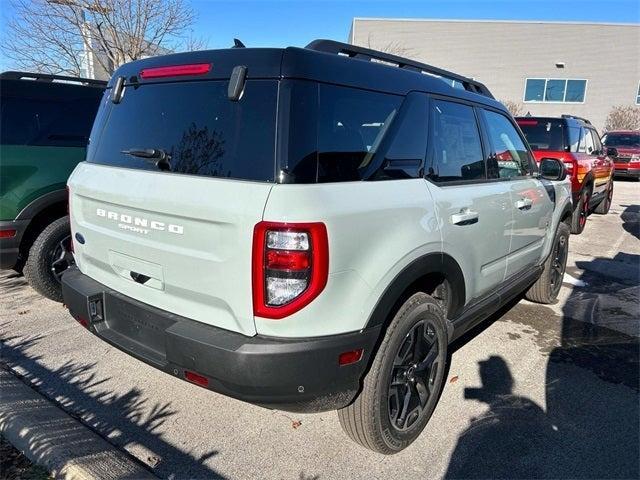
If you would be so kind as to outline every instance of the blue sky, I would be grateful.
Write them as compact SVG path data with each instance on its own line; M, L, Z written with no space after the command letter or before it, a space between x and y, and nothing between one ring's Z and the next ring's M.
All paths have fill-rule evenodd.
M536 20L563 21L624 22L640 22L640 2L636 0L521 0L473 1L459 0L385 1L377 0L337 1L271 0L243 1L194 0L193 3L200 15L195 31L208 38L211 46L215 48L231 45L233 36L239 38L248 46L303 46L315 38L327 38L346 41L352 17L383 17L465 19Z
M198 14L198 20L194 28L194 33L207 39L211 49L230 46L234 37L240 38L247 46L303 46L315 38L327 38L346 41L352 17L395 17L418 18L576 21L603 22L640 22L640 2L636 0L498 0L491 1L441 0L399 0L393 1L371 0L362 1L306 0L190 0ZM6 23L13 13L9 0L0 0L0 36L6 32ZM0 52L0 70L11 66Z

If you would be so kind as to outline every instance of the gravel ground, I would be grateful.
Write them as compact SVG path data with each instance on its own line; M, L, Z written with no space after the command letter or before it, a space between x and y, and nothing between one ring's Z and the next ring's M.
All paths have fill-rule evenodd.
M48 480L51 478L46 470L39 466L35 465L20 452L7 442L4 438L0 436L0 480Z
M119 447L133 454L162 478L298 479L475 478L639 478L640 470L638 368L640 245L640 183L621 181L616 183L613 207L607 216L592 215L582 236L572 236L568 270L558 304L548 307L522 301L503 311L456 343L446 387L431 421L419 439L409 448L395 456L380 456L351 443L341 431L334 411L310 416L272 411L221 396L165 375L116 350L78 326L63 307L37 296L21 277L6 272L0 275L0 332L3 361L35 387Z

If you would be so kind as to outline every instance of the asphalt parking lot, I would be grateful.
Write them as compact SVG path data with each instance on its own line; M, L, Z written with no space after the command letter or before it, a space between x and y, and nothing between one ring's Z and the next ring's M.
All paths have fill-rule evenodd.
M311 416L272 411L233 400L165 375L112 348L80 327L61 305L45 300L30 289L22 277L5 272L0 277L0 329L2 361L31 385L120 448L132 454L161 478L297 479L450 478L639 478L639 367L638 363L640 328L640 182L616 181L612 208L608 216L591 215L584 234L571 237L569 262L558 304L548 307L520 301L456 343L445 391L426 430L411 447L392 457L379 456L350 442L340 429L335 411Z

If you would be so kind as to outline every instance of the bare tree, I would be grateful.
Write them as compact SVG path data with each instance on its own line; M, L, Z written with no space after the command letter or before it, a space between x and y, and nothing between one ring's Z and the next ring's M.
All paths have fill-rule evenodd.
M39 72L70 74L74 76L89 75L96 66L106 74L110 75L123 63L168 52L202 47L203 41L194 41L190 28L195 20L195 13L186 0L11 0L15 9L15 17L9 21L5 44L3 48L5 55L14 60L18 67Z
M372 49L380 51L386 53L403 57L408 57L413 54L413 49L407 47L398 41L373 41L372 33L369 33L366 47Z
M605 125L605 131L620 130L635 130L640 129L640 107L619 105L612 108L607 117Z
M508 109L512 116L516 117L517 116L522 116L524 113L524 108L522 104L518 102L510 100L501 100L501 103Z

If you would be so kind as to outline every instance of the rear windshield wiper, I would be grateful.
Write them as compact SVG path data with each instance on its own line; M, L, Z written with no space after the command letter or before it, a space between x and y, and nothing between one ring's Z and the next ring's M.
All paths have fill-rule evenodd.
M121 153L152 161L160 170L167 171L171 171L171 162L170 164L171 156L167 152L161 149L140 149L135 148L121 151Z

